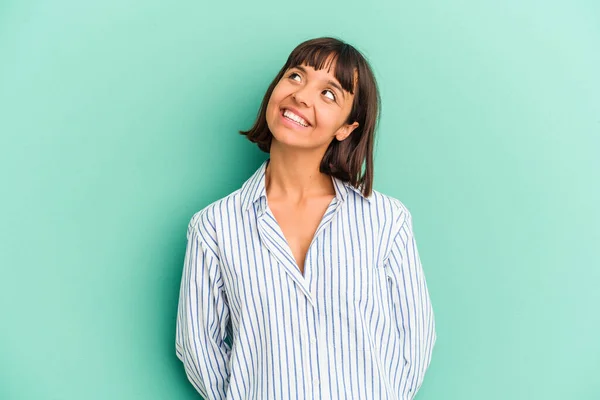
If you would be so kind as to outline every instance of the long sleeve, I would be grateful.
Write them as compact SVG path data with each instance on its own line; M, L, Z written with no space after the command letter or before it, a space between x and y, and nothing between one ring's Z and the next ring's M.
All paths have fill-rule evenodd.
M394 241L386 263L388 276L391 277L389 290L393 305L395 320L400 336L403 340L403 351L405 362L400 373L397 389L398 399L407 400L413 399L423 382L425 373L429 366L436 337L434 315L425 278L412 228L412 217L407 210L407 215Z
M229 320L229 309L224 291L217 258L206 246L192 220L188 227L186 252L180 290L176 328L176 354L183 363L187 377L201 395L208 400L225 399L229 382L228 360L231 353L229 345L224 341Z

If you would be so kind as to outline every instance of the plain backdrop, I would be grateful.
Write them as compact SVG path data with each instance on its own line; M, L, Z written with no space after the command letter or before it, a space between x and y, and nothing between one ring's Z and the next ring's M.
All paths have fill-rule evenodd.
M600 258L598 251L600 240L600 5L594 1L351 1L253 2L102 0L0 1L0 399L198 399L174 353L175 318L188 222L194 212L239 188L267 156L236 132L251 127L266 88L297 43L328 34L353 43L371 62L380 86L383 104L376 149L375 189L400 199L410 210L436 317L438 341L418 400L517 400L600 399Z

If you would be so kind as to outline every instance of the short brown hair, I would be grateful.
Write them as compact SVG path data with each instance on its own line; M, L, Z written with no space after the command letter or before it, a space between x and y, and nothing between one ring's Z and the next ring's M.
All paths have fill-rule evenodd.
M346 91L355 95L350 113L346 123L358 122L359 126L343 141L332 140L321 161L320 172L336 177L359 189L367 197L371 194L373 183L373 152L376 127L379 121L380 96L375 77L369 63L361 53L352 46L338 39L330 37L323 37L305 41L297 46L290 54L285 64L271 83L263 99L255 123L249 131L238 131L256 144L263 151L269 154L272 136L266 121L266 108L274 88L288 69L304 64L320 70L329 59L336 62L335 77ZM355 74L358 79L356 88L355 86ZM366 167L363 173L363 163Z

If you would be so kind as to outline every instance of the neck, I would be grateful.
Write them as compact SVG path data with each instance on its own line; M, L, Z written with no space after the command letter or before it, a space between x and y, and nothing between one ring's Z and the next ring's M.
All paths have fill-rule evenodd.
M332 180L330 176L319 171L319 167L323 154L311 152L287 151L271 146L270 155L270 159L265 172L265 182L267 197L273 201L283 201L295 203L300 203L306 200L314 197L335 195L335 191Z

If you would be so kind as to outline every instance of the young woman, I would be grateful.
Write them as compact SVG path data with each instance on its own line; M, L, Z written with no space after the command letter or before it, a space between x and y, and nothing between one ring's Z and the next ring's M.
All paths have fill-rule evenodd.
M367 60L353 47L334 38L317 38L298 45L267 90L253 128L240 132L270 155L239 189L193 215L187 229L187 246L178 309L175 349L193 386L205 399L412 399L422 384L436 338L434 316L413 232L411 214L399 200L373 190L373 145L380 104L376 81ZM224 340L229 335L231 345Z

